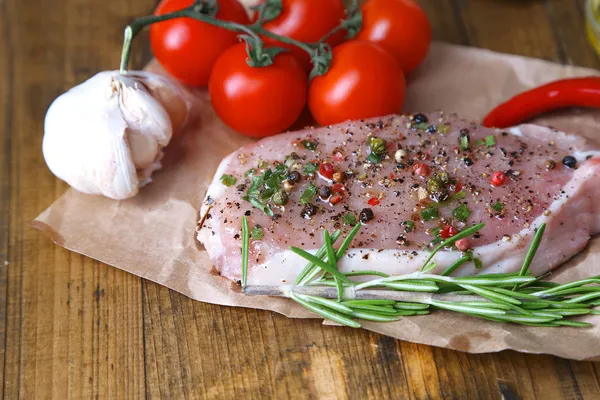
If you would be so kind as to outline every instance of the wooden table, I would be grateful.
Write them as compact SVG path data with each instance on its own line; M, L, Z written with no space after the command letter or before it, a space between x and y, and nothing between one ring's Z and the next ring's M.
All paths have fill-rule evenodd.
M0 391L8 398L92 398L162 398L416 398L500 398L499 381L506 381L522 399L600 399L600 363L575 362L544 355L526 355L508 351L495 354L473 355L403 342L365 331L322 326L318 320L293 320L268 312L223 307L195 302L175 292L53 245L50 240L27 224L67 188L47 170L41 152L44 113L54 97L98 71L118 67L123 26L134 17L151 12L155 0L0 0L0 281ZM432 20L435 39L596 68L600 63L585 39L583 0L488 0L420 0ZM139 66L150 57L144 38L136 43L135 65Z

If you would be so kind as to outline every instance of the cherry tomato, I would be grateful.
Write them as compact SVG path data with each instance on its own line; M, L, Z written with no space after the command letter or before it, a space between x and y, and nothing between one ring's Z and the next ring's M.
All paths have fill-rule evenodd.
M426 15L419 5L412 0L369 0L361 8L363 16L363 27L355 39L360 40L366 40L380 44L396 58L401 65L406 75L415 69L426 56L431 40L431 27Z
M300 41L314 44L330 31L340 24L345 17L344 5L342 0L282 0L282 12L273 20L266 22L263 26L268 31ZM311 69L311 59L305 51L295 46L286 45L269 38L264 38L265 42L290 49L307 71ZM344 40L346 32L341 30L326 41L331 45L335 46Z
M405 81L402 70L394 58L379 45L363 41L350 41L333 48L333 59L328 72L324 75L315 77L312 81L309 88L309 107L316 121L321 125L328 125L351 119L359 119L386 115L400 112L403 103L405 91Z
M245 135L255 137L263 137L279 133L290 127L301 113L305 106L307 93L307 78L304 71L296 59L288 52L283 52L276 55L272 65L264 67L250 67L247 63L247 57L245 44L241 43L226 50L216 62L209 80L209 91L212 104L217 114L228 126Z
M150 25L150 39L153 52L158 61L172 76L189 85L196 86L203 86L207 85L213 65L222 52L229 47L237 43L237 37L238 33L214 26L189 18L179 18ZM237 0L219 0L219 9L215 17L219 19L245 24L249 23L249 18L245 9ZM155 15L161 15L186 8L193 4L194 0L163 0L156 9Z

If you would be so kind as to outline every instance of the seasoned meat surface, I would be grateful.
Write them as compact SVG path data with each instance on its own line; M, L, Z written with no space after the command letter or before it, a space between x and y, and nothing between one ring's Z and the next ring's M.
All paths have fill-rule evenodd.
M208 191L201 212L198 239L203 243L221 274L232 279L239 279L241 260L241 219L245 214L254 233L250 248L250 283L271 284L292 281L304 264L303 260L289 252L289 246L295 246L314 251L323 245L323 229L332 233L339 229L344 236L358 222L364 224L340 266L343 270L374 269L396 274L416 271L431 249L442 240L481 221L486 225L475 236L443 251L436 259L439 270L460 257L462 251L470 251L483 263L485 272L518 270L536 227L546 221L548 225L543 245L532 269L539 273L562 263L584 247L590 236L599 231L600 153L581 138L536 125L523 125L505 130L493 130L442 112L407 116L390 116L289 133L265 139L240 149L223 160ZM478 272L472 263L458 271L464 274Z

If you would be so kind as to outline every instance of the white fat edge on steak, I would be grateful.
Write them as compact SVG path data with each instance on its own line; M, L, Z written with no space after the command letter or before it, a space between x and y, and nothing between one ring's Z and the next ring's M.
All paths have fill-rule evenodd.
M509 241L501 240L471 249L474 255L482 261L483 268L477 269L472 262L465 264L453 274L457 276L466 276L484 273L515 272L519 271L533 237L538 227L545 223L549 224L558 217L568 200L582 191L587 180L600 170L592 164L581 164L557 197L549 206L546 213L542 213L526 228L511 236ZM368 248L357 248L351 247L338 263L338 269L343 272L349 272L363 270L375 270L391 275L399 275L413 273L419 270L431 253L430 251ZM249 272L247 284L252 285L281 285L293 282L307 263L305 259L287 249L273 254L266 262L253 266ZM589 236L600 232L600 214L594 219L589 219L588 236L575 238L574 251L559 260L546 257L551 247L543 241L530 268L534 275L540 275L563 263L576 254L587 244ZM217 199L225 193L225 185L218 184L221 176L235 160L236 151L227 156L219 166L211 183L200 211L202 217L210 211L209 198ZM439 273L464 255L459 251L440 250L433 259L438 266L430 273ZM209 242L214 249L224 248L221 238L226 236L221 234L212 234L206 229L199 227L197 238L202 243ZM600 158L600 151L576 151L572 155L580 164L594 157ZM529 136L527 128L523 133L523 128L540 126L530 125L522 125L505 130L516 136ZM568 141L570 136L563 132L552 130ZM577 224L575 218L567 218L563 223ZM232 234L239 232L239 228L224 228ZM369 280L369 277L354 277L355 280ZM563 229L569 231L578 228L568 226ZM304 249L313 254L319 249ZM368 224L362 228L368 229Z

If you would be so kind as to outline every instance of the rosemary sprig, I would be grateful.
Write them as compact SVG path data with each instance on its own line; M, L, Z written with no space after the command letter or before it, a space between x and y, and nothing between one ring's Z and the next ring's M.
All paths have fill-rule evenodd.
M452 272L474 257L470 254L465 254L439 275L426 273L437 265L433 259L439 250L475 233L482 228L483 224L475 225L444 241L435 248L424 263L421 271L403 275L391 276L378 271L362 271L340 272L337 264L347 251L362 225L356 224L337 250L332 246L341 234L338 230L332 235L324 231L324 245L314 254L292 246L291 251L306 259L308 263L294 283L298 286L310 285L306 294L294 293L294 287L286 289L285 295L312 311L326 318L347 326L360 327L356 319L380 322L396 321L400 318L427 314L432 310L446 310L501 323L515 323L528 326L549 327L588 327L589 322L573 321L567 318L600 313L595 307L600 305L600 276L563 284L543 281L530 275L529 268L541 243L545 225L538 228L519 272L486 274L462 277L451 277ZM368 288L385 293L406 292L407 296L391 296L405 301L378 299L344 299L346 286L352 288L347 295L351 295ZM335 298L332 292L321 292L325 297L308 295L312 289L335 287ZM376 278L366 282L351 281L352 276L372 276ZM362 293L363 298L371 294Z

